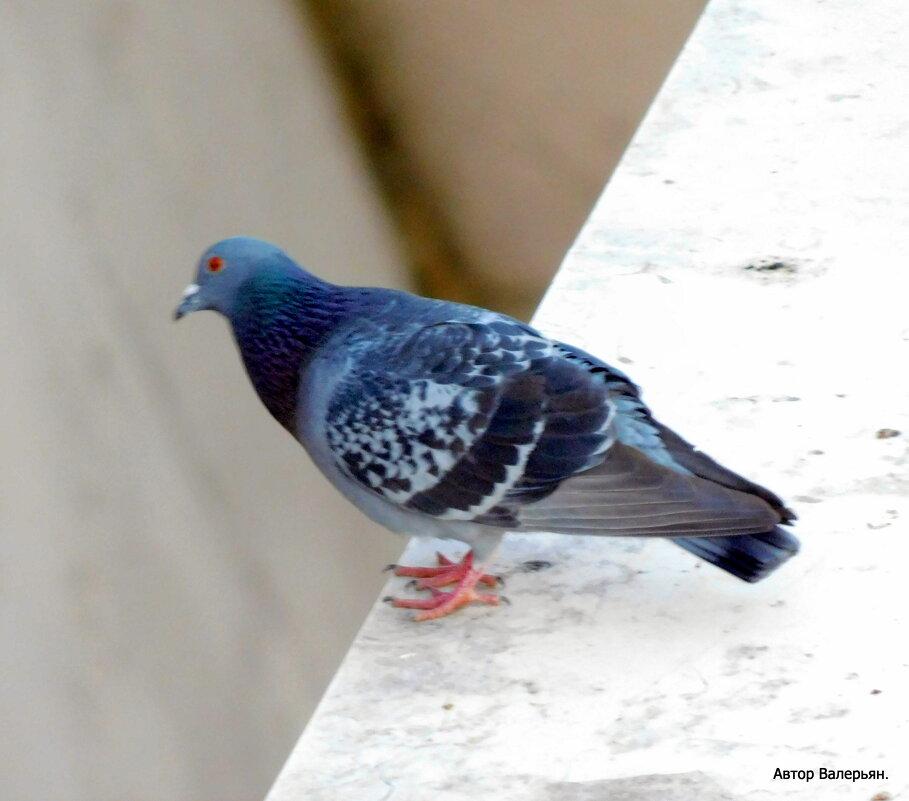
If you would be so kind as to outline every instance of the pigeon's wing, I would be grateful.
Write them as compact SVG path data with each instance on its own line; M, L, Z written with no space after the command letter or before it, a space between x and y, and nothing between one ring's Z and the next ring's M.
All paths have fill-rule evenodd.
M608 431L611 408L605 401L606 393L582 371L558 358L550 342L519 323L496 319L490 322L445 322L426 326L406 336L383 340L382 352L364 352L346 372L331 397L327 413L327 442L340 469L351 478L397 505L435 517L509 527L516 525L511 503L504 504L515 492L538 497L564 478L598 462L611 441ZM562 438L560 427L573 434Z
M668 537L740 535L766 532L780 522L780 517L767 503L753 495L735 491L693 475L682 473L655 462L640 450L617 441L612 444L601 463L580 474L568 478L548 497L520 509L519 518L523 528L582 534L613 534Z
M774 493L722 466L655 419L643 401L638 387L623 373L584 351L561 343L556 343L557 349L568 359L581 365L608 388L610 399L616 408L614 430L619 444L634 448L654 462L669 467L677 473L692 476L734 491L736 499L732 509L753 506L753 513L726 536L719 531L729 523L729 519L713 521L713 531L702 517L700 531L673 537L672 542L745 581L754 582L767 576L799 551L799 540L775 523L791 523L796 517ZM581 530L586 523L582 508L589 507L586 514L593 519L602 514L591 507L610 496L602 485L606 478L597 467L588 477L587 486L582 488L580 480L565 482L566 492L556 499L562 509L528 509L528 518L536 515L548 525L559 524ZM761 504L755 500L764 502L763 523L754 527L754 522L762 518ZM574 518L569 522L556 519L559 514ZM680 480L670 475L670 484ZM611 510L617 514L621 509L613 506Z
M426 326L409 335L383 341L382 352L364 352L340 379L327 408L327 441L339 467L351 478L397 505L438 518L476 522L504 528L584 532L590 534L643 534L659 536L765 530L780 520L764 501L660 464L642 451L617 441L618 404L611 399L611 390L577 358L567 358L560 346L519 323L495 318L487 322L448 322Z
M610 399L616 406L615 431L618 440L641 451L654 460L678 471L688 473L737 491L759 497L779 513L782 522L786 523L797 519L795 513L788 509L776 494L723 466L688 442L667 426L655 419L641 397L640 389L622 372L580 349L557 342L557 348L565 357L582 365L608 388Z

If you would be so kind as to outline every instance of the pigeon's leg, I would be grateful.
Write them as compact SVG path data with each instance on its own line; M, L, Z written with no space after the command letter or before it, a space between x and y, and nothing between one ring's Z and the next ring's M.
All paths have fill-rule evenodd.
M415 621L431 620L445 616L470 603L482 603L490 605L499 605L501 601L500 596L477 592L476 587L487 575L473 566L473 553L471 550L458 565L462 574L452 592L443 592L430 585L434 597L427 599L389 599L394 607L424 610L414 617Z
M461 561L456 563L451 561L441 553L437 553L439 567L411 567L396 565L392 566L396 576L417 578L416 588L423 589L446 586L459 583L462 579L473 566L473 552L469 551ZM499 578L482 572L477 582L489 587L496 587L500 582Z

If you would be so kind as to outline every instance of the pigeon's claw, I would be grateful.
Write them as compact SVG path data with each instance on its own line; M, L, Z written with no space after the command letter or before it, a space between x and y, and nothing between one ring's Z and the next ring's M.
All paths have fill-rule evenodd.
M426 599L409 599L395 598L389 599L393 607L424 610L414 616L414 620L418 622L435 619L449 615L463 606L472 603L481 603L489 605L499 605L503 599L496 595L476 592L473 588L463 590L460 585L451 592L445 592L432 588L433 597Z
M458 584L468 571L473 570L473 554L470 550L460 562L453 562L441 553L437 553L439 567L411 567L394 565L394 575L419 579L414 586L418 589L428 589ZM489 587L495 587L502 583L500 577L481 573L476 583Z
M396 574L418 578L417 587L421 589L430 589L433 597L425 599L407 599L391 598L387 599L394 607L423 610L413 618L418 622L443 617L470 603L481 603L489 605L499 605L503 599L498 595L476 592L478 583L493 587L499 582L498 578L484 573L473 566L473 553L469 552L460 563L453 563L440 554L437 556L441 566L434 568L413 568L399 567L395 569ZM440 591L437 587L452 584L456 585L452 591Z

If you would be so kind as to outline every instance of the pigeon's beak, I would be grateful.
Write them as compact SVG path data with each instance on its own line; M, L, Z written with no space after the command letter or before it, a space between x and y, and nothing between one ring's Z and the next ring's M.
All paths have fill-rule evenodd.
M192 312L206 308L202 299L199 294L200 288L198 284L192 283L184 291L182 301L174 313L174 319L177 320Z

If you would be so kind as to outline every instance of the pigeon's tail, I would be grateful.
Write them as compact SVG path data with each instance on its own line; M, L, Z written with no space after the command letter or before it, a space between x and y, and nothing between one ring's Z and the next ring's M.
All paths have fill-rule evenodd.
M674 542L684 549L741 579L751 583L759 581L774 571L798 552L800 544L798 539L779 526L765 533L744 535L689 538L673 538Z

